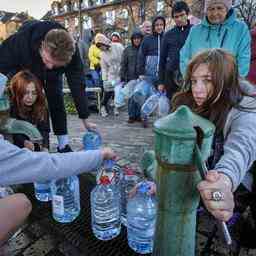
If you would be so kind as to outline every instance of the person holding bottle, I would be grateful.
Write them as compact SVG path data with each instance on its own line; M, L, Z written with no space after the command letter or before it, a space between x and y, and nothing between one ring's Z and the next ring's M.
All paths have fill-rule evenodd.
M0 71L10 79L19 71L26 69L33 73L41 82L45 92L49 108L50 117L52 121L52 128L57 138L58 144L57 148L58 152L63 153L73 151L69 145L69 138L68 136L66 114L62 89L63 89L63 75L65 74L78 114L85 129L96 129L96 124L92 123L88 121L89 114L86 94L85 89L85 78L84 69L78 47L72 35L61 25L54 21L40 21L32 20L24 23L17 32L13 34L0 44Z
M114 98L114 88L120 81L120 77L119 73L121 62L121 58L124 48L122 44L115 42L111 42L104 34L98 33L95 38L95 42L97 47L102 51L101 56L101 60L100 64L101 68L103 84L104 92L102 105L101 110L101 116L104 117L108 116L108 104L111 98ZM114 109L114 114L117 115L119 114L118 108L116 106Z
M19 184L35 182L42 182L46 180L58 179L75 175L85 172L89 172L99 168L105 159L111 159L115 158L115 153L109 148L102 148L97 150L74 152L70 152L62 154L56 153L49 154L48 152L34 152L25 148L22 149L12 144L6 140L0 135L0 186L6 186L14 184ZM0 199L0 247L5 243L12 234L23 222L30 213L32 208L30 202L26 196L22 194L16 194ZM0 99L4 92L7 79L4 75L0 74Z
M249 95L252 85L239 77L238 67L233 55L222 49L211 49L202 52L192 58L187 69L184 87L185 91L177 93L174 97L173 102L173 111L177 109L180 105L186 105L197 114L213 122L216 127L212 148L212 153L207 162L209 171L206 176L206 180L202 181L198 184L198 189L205 205L211 214L222 221L227 221L232 217L234 206L234 199L233 194L237 189L240 184L249 192L252 188L252 174L250 169L256 159L256 135L255 131L256 123L256 101L255 97Z
M152 35L145 36L140 46L137 63L137 72L140 80L142 80L141 84L136 85L142 87L145 95L145 99L140 103L141 107L145 101L152 93L157 85L158 81L159 69L161 50L161 44L166 24L165 18L161 16L156 16L152 23ZM142 119L144 128L148 127L147 119ZM135 90L136 92L136 87Z

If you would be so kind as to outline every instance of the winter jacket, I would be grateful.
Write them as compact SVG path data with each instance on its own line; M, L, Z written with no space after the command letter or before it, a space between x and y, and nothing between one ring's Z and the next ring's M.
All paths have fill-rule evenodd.
M42 60L39 51L42 42L47 32L53 29L64 29L61 25L52 21L33 21L35 22L28 23L16 33L12 35L0 45L0 72L6 75L10 78L19 71L24 69L28 69L42 81L48 102L50 112L54 131L56 135L60 135L67 134L66 117L63 100L62 87L63 81L62 74L65 74L80 118L85 119L89 116L87 105L87 101L84 88L85 84L85 78L83 72L83 67L79 51L77 47L70 63L63 67L47 70Z
M241 182L249 189L252 183L252 176L248 171L253 163L256 159L256 135L255 131L256 123L256 98L244 96L238 107L231 109L227 117L223 132L224 136L224 153L220 159L215 166L216 170L229 176L233 184L233 190L235 190Z
M132 33L131 40L131 44L127 46L124 50L122 55L121 64L120 75L121 81L127 82L131 80L134 80L138 78L137 67L137 61L139 49L140 48L133 45L133 38L136 37L134 36L143 38L143 34L138 30L136 30Z
M256 28L255 28L251 30L251 58L249 74L248 74L247 78L252 84L256 85Z
M92 44L89 49L88 57L90 62L90 69L93 70L98 69L100 66L101 50L94 44Z
M251 37L247 25L242 21L237 19L235 13L233 9L231 9L228 14L227 18L223 24L214 25L209 23L206 16L201 24L192 27L188 37L183 47L180 52L180 69L183 75L185 74L185 71L189 61L195 54L203 50L211 48L222 48L228 50L232 55L233 53L238 65L239 73L243 78L247 75L249 70L251 50L250 47Z
M101 58L101 62L102 80L105 81L120 81L120 76L119 74L120 72L121 58L124 48L121 43L111 43L111 45L109 49L105 51L102 51Z
M56 153L51 154L44 152L33 152L27 149L21 149L5 140L0 134L0 185L6 185L27 183L34 182L40 182L48 180L59 179L65 177L95 170L99 168L102 162L102 155L100 150L74 152L62 154Z
M180 50L183 46L189 33L192 26L188 20L188 24L185 26L179 27L181 26L176 26L170 30L165 33L162 41L161 50L160 60L159 71L159 83L164 84L165 84L165 76L177 70L179 70L179 54Z
M159 34L157 34L154 30L155 23L157 19L162 19L165 25L165 20L163 17L159 16L157 17L156 17L152 23L152 28L153 34L151 35L145 36L140 46L138 57L138 73L139 77L141 75L153 77L157 79L158 79L159 65L160 59L161 43L163 35L163 33Z

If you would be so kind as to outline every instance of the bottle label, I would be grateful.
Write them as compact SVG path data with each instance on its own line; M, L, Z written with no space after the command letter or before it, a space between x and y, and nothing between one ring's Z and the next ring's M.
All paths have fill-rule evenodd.
M55 195L54 195L52 200L53 204L52 203L53 207L53 211L56 215L63 216L64 214L64 200L63 196Z

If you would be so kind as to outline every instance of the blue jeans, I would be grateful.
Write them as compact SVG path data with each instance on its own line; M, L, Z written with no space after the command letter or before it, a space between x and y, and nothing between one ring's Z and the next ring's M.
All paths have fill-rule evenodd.
M129 98L128 103L128 114L130 119L139 119L141 116L141 105L135 101L133 96Z

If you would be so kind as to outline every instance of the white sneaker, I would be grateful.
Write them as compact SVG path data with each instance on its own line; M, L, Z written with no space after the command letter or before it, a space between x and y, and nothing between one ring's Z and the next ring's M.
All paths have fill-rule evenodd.
M100 112L101 116L103 117L107 117L108 115L107 111L106 110L105 106L102 106Z
M114 115L117 116L119 115L119 111L118 108L115 107L114 110Z

